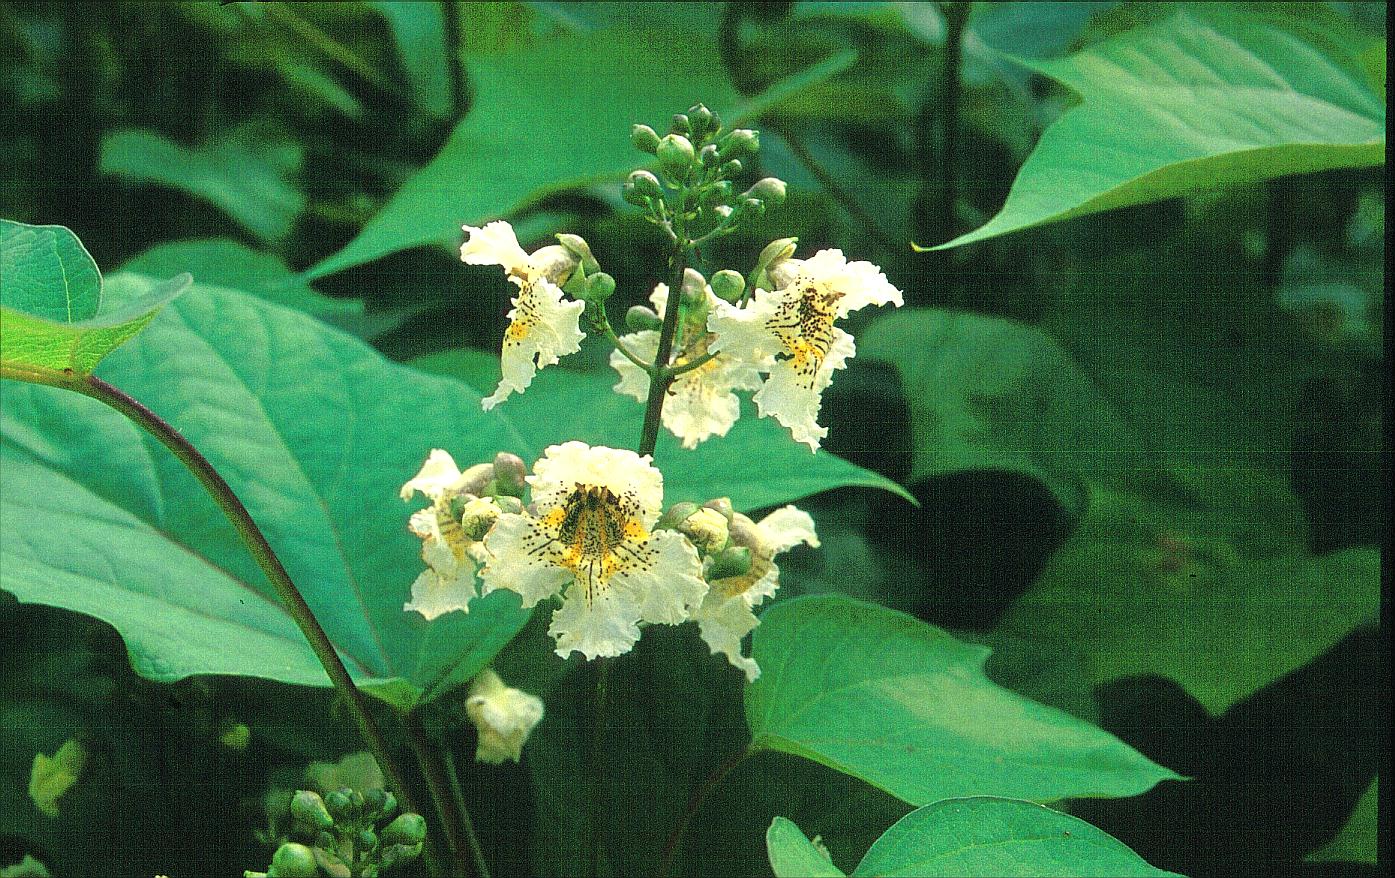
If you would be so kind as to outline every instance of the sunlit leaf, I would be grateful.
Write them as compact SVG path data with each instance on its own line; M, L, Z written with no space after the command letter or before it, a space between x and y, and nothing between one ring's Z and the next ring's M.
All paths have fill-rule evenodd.
M1318 850L1308 855L1307 860L1311 862L1357 862L1374 864L1378 862L1378 843L1379 780L1375 779L1359 800L1352 813L1335 838Z
M783 817L776 817L772 822L766 837L769 859L776 878L845 878L845 873L836 867L802 832L794 823Z

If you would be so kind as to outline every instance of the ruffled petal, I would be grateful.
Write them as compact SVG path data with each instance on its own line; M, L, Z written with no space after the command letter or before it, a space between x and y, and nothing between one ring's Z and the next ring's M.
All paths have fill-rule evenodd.
M578 485L604 487L623 501L634 505L644 528L649 530L657 520L662 506L662 474L652 465L650 456L641 456L630 450L587 445L577 440L546 448L527 480L532 488L533 501L541 508L554 507L564 502Z
M843 367L856 350L851 336L834 326L832 343L821 364L811 378L798 360L776 360L765 382L753 398L762 417L773 417L790 430L794 440L808 444L813 451L817 451L821 439L827 435L827 429L817 423L822 393L831 382L834 371Z
M758 620L747 604L738 598L709 596L700 609L696 617L701 637L708 645L713 654L725 654L731 664L744 672L748 681L754 681L761 674L758 665L750 658L741 654L741 640L758 626Z
M433 501L438 500L441 496L455 487L462 475L451 455L442 449L432 449L426 461L416 475L402 486L400 493L402 500L409 500L415 491L419 491Z
M787 505L766 515L756 526L765 548L771 557L802 543L815 548L820 546L812 517L806 512L791 505Z
M493 670L486 668L471 683L466 703L466 714L479 732L476 760L497 765L506 760L519 761L524 743L532 730L543 717L545 708L541 699L524 691L506 686Z
M716 336L710 346L711 350L723 352L736 359L758 366L764 366L774 355L783 349L780 340L767 326L789 293L761 289L756 291L748 307L740 308L719 299L713 306L708 316L707 329Z
M581 587L571 587L567 592L560 607L554 611L548 632L556 641L556 653L565 659L572 651L579 651L589 660L603 656L610 657L629 652L640 637L638 623L642 615L639 607L627 593L612 588L603 590L588 603Z
M853 311L869 305L880 306L890 304L900 307L904 304L902 292L891 284L879 268L868 261L857 261L847 264L837 282L837 289L844 293L838 304L838 315L842 317Z
M541 600L557 594L572 577L570 572L551 563L543 548L554 541L541 522L526 514L503 513L483 541L490 557L481 574L482 584L481 595L500 589L507 589L520 594L523 608L532 607Z
M613 389L622 395L629 396L641 402L646 401L649 387L649 374L633 363L618 350L613 350L609 357L609 362L619 375L619 380ZM620 336L621 343L642 360L652 362L657 354L659 332L652 330L643 330Z
M515 392L523 392L530 384L538 369L557 363L560 357L578 352L584 335L578 324L585 305L580 301L565 300L561 289L546 279L538 278L522 284L508 315L510 321L501 348L501 380L494 393L482 401L483 410L489 410Z
M610 590L628 595L629 600L638 606L641 620L652 623L678 624L688 619L707 593L708 585L702 578L702 565L695 548L676 531L662 530L652 533L642 545L629 552L630 558L626 564L610 581Z
M501 265L510 276L523 277L527 274L530 264L530 258L520 245L510 224L504 221L493 221L483 227L461 226L468 236L460 250L462 260L469 265Z
M457 559L451 548L444 543L431 540L424 543L422 557L429 567L416 578L411 587L411 600L404 604L403 611L418 611L428 622L450 611L468 612L469 602L477 596L475 581L476 564L473 558Z

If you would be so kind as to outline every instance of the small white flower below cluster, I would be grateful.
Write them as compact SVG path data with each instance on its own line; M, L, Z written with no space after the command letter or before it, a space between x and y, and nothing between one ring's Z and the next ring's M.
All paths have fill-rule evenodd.
M466 713L478 731L477 761L498 765L506 760L519 761L523 746L532 730L544 716L544 705L540 698L515 688L508 687L492 669L486 668L470 683L466 704Z

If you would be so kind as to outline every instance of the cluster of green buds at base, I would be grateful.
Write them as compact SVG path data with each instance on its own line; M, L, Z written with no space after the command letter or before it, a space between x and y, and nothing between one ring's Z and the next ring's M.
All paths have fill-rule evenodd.
M724 497L711 500L701 506L690 502L680 502L673 505L664 513L656 527L675 530L686 537L698 550L705 563L705 577L712 579L743 575L750 570L752 562L749 548L733 543L732 534L734 511L729 499Z
M720 116L699 103L683 114L675 114L669 132L662 136L648 125L635 125L630 139L635 147L658 158L658 174L644 168L631 173L623 187L624 200L644 209L647 220L668 230L671 234L698 243L734 232L744 217L761 215L768 204L781 204L785 198L785 183L773 177L763 178L737 195L733 183L759 151L759 134L752 129L723 129Z
M406 813L391 817L398 805L392 793L376 788L360 792L346 786L322 796L313 791L301 790L294 794L290 806L293 836L299 840L288 840L278 845L267 872L245 871L244 878L309 878L314 875L334 878L373 878L396 866L415 860L421 855L426 835L425 820L418 814Z

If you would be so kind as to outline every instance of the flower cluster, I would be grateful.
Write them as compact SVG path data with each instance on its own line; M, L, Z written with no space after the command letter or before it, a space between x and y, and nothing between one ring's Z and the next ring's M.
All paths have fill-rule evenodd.
M663 511L663 477L646 455L573 441L548 447L526 476L527 506L509 494L473 496L462 505L465 486L497 491L512 484L473 467L460 474L447 452L433 449L424 468L429 490L423 490L421 473L402 489L406 497L421 489L434 503L412 517L430 516L435 528L412 526L423 541L428 568L413 585L413 600L404 607L430 618L452 610L467 611L472 600L501 589L517 593L526 608L547 600L559 600L548 627L561 657L577 651L588 659L625 654L639 641L641 625L698 622L703 640L754 679L759 669L740 653L740 639L757 625L752 610L779 587L775 556L800 542L817 546L811 517L789 505L756 523L719 499L701 507L681 502ZM540 703L534 714L524 693L510 696L494 676L480 675L471 691L471 716L481 730L480 759L516 758L516 749L542 714ZM448 581L432 563L432 541L464 543L458 566L447 568ZM497 513L472 517L470 510L487 501L497 505ZM473 585L477 569L481 588Z

